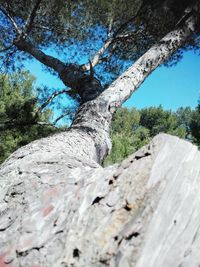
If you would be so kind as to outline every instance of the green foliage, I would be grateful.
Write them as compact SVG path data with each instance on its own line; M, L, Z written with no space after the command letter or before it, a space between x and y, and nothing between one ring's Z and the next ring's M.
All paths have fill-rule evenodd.
M153 107L140 110L141 117L140 122L142 126L148 129L149 129L151 137L156 135L161 132L168 133L168 134L177 135L182 138L185 138L186 133L185 132L185 128L181 126L181 125L178 120L177 114L170 111L164 111L161 105L157 108Z
M160 39L167 33L175 28L177 24L184 16L185 7L199 1L197 0L167 0L163 1L157 0L131 0L127 1L123 0L78 0L74 1L56 0L41 0L30 29L28 33L28 38L32 43L41 48L46 48L53 47L62 52L62 57L66 51L67 62L78 63L83 56L91 59L108 37L115 36L118 32L121 36L125 33L126 37L118 38L111 44L103 58L101 64L106 71L114 72L122 69L124 59L134 61L142 54L153 44ZM0 0L0 8L9 12L18 24L19 28L24 29L28 18L34 9L35 5L38 0L8 0L10 1ZM0 25L1 29L0 36L0 47L6 48L12 44L16 36L15 30L6 16L1 11ZM14 46L6 52L6 58L15 65L27 56L25 53L17 53ZM199 48L199 43L197 39L199 35L198 29L197 34L186 43L185 47L190 48ZM180 59L181 55L181 49L173 57L176 63ZM102 74L102 69L98 74ZM4 65L7 63L5 59Z
M150 134L149 130L140 124L140 111L135 109L128 110L127 108L120 108L114 116L112 124L112 130L111 134L112 140L112 151L110 155L105 159L104 164L107 165L118 162L125 158L129 155L135 151L142 145L146 144L149 140Z
M112 124L112 131L111 135L113 144L111 154L104 160L104 165L108 165L114 163L119 162L125 158L132 153L136 151L144 145L148 143L153 137L161 132L171 134L190 141L200 146L200 105L193 111L188 107L184 108L179 108L176 112L168 111L163 110L162 106L158 107L153 107L141 109L141 110L122 108L119 109L114 116Z
M32 141L41 137L44 137L56 131L51 125L38 125L37 122L49 123L51 112L48 110L41 114L37 114L37 103L36 99L34 95L34 89L33 85L35 78L31 76L28 72L21 72L9 76L5 75L0 76L0 164L15 150L23 145L25 145Z
M197 144L200 148L200 103L196 108L194 112L193 111L190 124L192 139L193 137L193 142Z

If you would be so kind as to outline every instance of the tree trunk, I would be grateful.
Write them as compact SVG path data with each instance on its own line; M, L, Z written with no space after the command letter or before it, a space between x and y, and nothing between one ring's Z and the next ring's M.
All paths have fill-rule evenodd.
M111 166L103 169L101 166L82 161L74 156L70 158L64 154L62 147L62 139L48 146L50 139L40 141L40 152L36 150L37 142L25 147L14 154L4 166L1 172L1 184L0 195L1 199L0 222L0 267L23 267L51 267L67 266L80 267L126 266L147 267L196 267L200 262L199 251L200 225L199 221L200 213L200 196L199 192L200 182L200 152L192 145L175 137L171 137L163 134L154 138L150 145L142 149L118 165ZM46 148L52 149L54 145L58 148L58 142L60 145L59 150L53 154ZM30 156L30 148L35 148L35 154ZM52 157L48 158L50 152Z
M111 147L109 132L112 115L115 111L139 86L152 71L163 62L182 45L193 32L195 17L192 15L181 28L170 33L148 51L107 89L95 99L82 105L69 131L36 141L18 150L2 165L0 175L0 266L135 266L139 267L150 266L183 266L179 259L178 251L191 258L192 253L189 246L187 251L185 239L188 235L181 236L181 231L192 226L184 224L190 219L195 225L192 231L194 245L198 239L194 231L198 231L195 214L191 214L182 224L183 208L185 204L177 196L177 212L173 206L173 200L176 200L175 190L169 200L166 194L171 191L177 168L168 175L168 167L165 165L165 172L160 170L166 156L170 167L172 157L178 157L175 167L183 163L180 154L173 154L173 150L169 149L170 145L176 145L179 150L184 147L190 147L183 154L189 153L196 162L200 157L192 154L196 149L188 145L179 147L177 139L169 139L169 147L158 140L152 143L156 142L156 148L152 148L133 156L119 166L115 165L104 169L99 165L107 154ZM194 169L196 179L194 183L186 179L185 183L191 183L191 191L199 178L198 168ZM179 173L179 180L175 184L179 190L181 178L186 173ZM165 200L168 204L169 214L164 209ZM172 237L177 223L177 236ZM185 201L189 198L193 199L190 191ZM195 199L194 210L199 200ZM177 250L170 249L173 243ZM170 153L162 155L168 148ZM156 176L150 176L150 169L153 173ZM166 256L170 265L165 263ZM192 159L185 157L186 162ZM163 223L166 218L167 225ZM150 224L153 229L151 233Z

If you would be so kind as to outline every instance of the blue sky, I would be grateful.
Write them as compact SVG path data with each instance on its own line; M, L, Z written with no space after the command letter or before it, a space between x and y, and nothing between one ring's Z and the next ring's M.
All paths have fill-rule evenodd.
M184 52L183 58L177 65L169 68L162 66L156 69L145 81L140 87L124 105L125 106L131 108L131 107L142 108L152 106L157 106L162 105L166 109L170 109L175 110L180 107L190 106L192 108L196 108L198 99L200 96L200 57L192 51ZM37 85L47 85L56 89L60 89L64 87L63 83L57 78L44 70L41 64L35 60L31 60L26 63L26 66L30 71L37 79Z
M180 107L190 106L191 108L195 108L197 105L198 98L200 98L200 57L192 51L184 52L183 58L177 65L169 68L162 66L156 69L146 80L140 87L124 105L128 107L133 107L142 108L152 106L158 106L161 104L166 109L170 109L175 110Z

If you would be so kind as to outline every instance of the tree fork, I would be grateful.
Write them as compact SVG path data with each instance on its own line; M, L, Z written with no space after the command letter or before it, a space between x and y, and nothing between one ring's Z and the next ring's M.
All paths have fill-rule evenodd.
M28 53L43 64L57 72L60 78L64 84L68 87L72 88L71 93L69 89L69 94L74 92L74 96L77 93L80 97L80 102L83 103L93 99L97 97L103 90L101 84L95 77L91 77L91 75L86 73L84 69L80 66L76 64L66 64L60 60L56 58L46 54L36 47L30 42L26 40L27 36L19 35L14 41L14 45L20 50Z
M109 129L111 122L112 115L130 96L141 85L151 72L168 59L176 50L182 46L193 33L195 28L195 23L198 18L197 14L192 12L191 16L186 20L183 26L169 33L150 49L141 57L125 72L116 80L96 99L81 106L76 116L71 128L84 127L90 129L98 133L100 130L106 133L105 136L109 137ZM100 163L106 155L108 150L109 152L110 146L105 149L105 144L111 142L102 141L104 149L102 150L101 157L99 160ZM98 148L102 147L98 142Z

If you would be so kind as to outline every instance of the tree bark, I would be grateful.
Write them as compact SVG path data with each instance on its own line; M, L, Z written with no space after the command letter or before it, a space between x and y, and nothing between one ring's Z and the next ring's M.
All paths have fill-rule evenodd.
M37 141L14 153L10 159L4 164L0 174L0 266L5 267L51 267L67 266L74 267L101 267L106 266L131 267L196 267L200 263L199 252L199 241L200 233L199 229L200 203L199 193L200 181L200 152L191 144L180 139L162 134L154 138L150 144L134 154L120 164L104 168L97 164L81 160L79 155L69 157L63 148L63 140L41 140L39 150ZM36 153L29 154L31 147ZM59 150L52 153L54 146Z
M169 186L164 191L165 183L177 174L173 168L172 175L161 181L168 173L168 166L162 176L148 177L151 169L155 167L158 173L164 161L159 151L173 150L178 141L170 141L166 148L164 142L158 140L154 149L154 143L148 148L124 162L121 166L113 166L103 169L100 164L111 148L109 130L113 113L140 85L150 73L176 51L193 34L196 17L192 14L182 27L168 34L148 51L107 89L96 98L83 104L80 108L70 129L64 133L57 134L50 137L33 142L13 153L7 161L2 165L0 175L0 266L135 266L139 267L182 266L182 262L178 260L178 248L174 254L170 248L171 244L184 244L184 238L178 237L178 243L171 239L167 242L167 234L162 238L152 237L150 229L146 230L150 222L154 229L153 234L155 234L157 225L162 222L163 226L157 234L162 237L165 226L164 221L166 213L162 214L161 219L155 220L160 209L157 203L161 194L165 192L165 198L162 198L162 203L167 201L167 195L174 183L169 182ZM176 225L183 213L182 206L177 206L181 214L173 212L173 218L166 222ZM176 146L179 152L178 156L172 153L166 154L168 160L176 156L180 158L176 165L185 163L181 160L180 151L182 147ZM199 159L199 153L196 157L196 148L189 148L184 155L189 151L197 163ZM191 258L192 253L185 246L180 252ZM162 255L167 255L175 259L174 264L168 256L169 265L166 264ZM199 169L195 169L195 181L199 181ZM195 244L195 231L199 229L195 223L193 234L193 240ZM159 253L150 248L150 244L158 247ZM185 224L181 224L177 232L184 231ZM141 175L132 177L130 173L137 173L138 169ZM169 209L173 204L174 194L169 203ZM196 223L196 217L191 214L192 222ZM137 160L144 158L143 165ZM191 191L189 197L194 188L191 182ZM130 172L123 171L131 167ZM137 166L130 164L137 161ZM164 249L168 249L166 253L162 254ZM117 177L121 177L118 184ZM161 246L157 245L161 239ZM191 159L184 158L186 162ZM178 200L179 205L184 204ZM161 157L156 162L157 156ZM153 258L149 259L152 252ZM178 181L182 178L182 172ZM197 198L195 204L199 204ZM160 208L164 209L164 203ZM176 184L178 190L180 185ZM171 227L166 228L170 231Z

